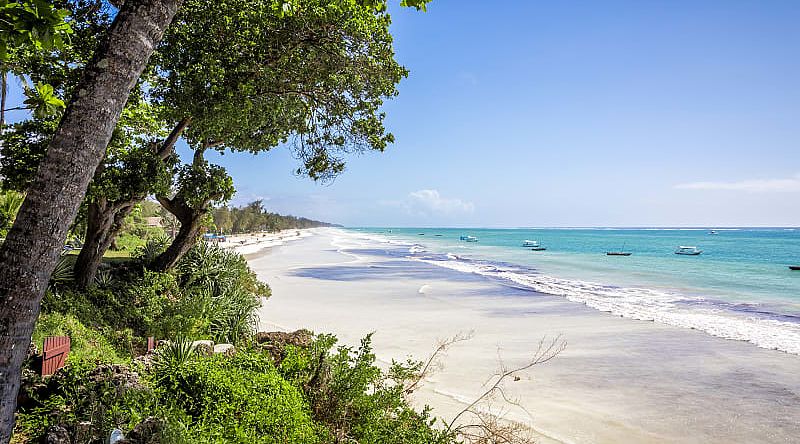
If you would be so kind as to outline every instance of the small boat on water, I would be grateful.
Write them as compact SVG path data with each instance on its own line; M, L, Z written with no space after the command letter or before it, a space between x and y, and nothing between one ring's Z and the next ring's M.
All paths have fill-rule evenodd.
M718 235L719 233L715 230L711 230L707 233L710 235Z
M460 240L468 242L478 242L478 238L474 236L462 236L461 235Z
M538 241L526 240L524 240L522 244L523 247L538 247L540 246Z
M625 252L625 243L623 243L622 247L620 250L616 251L608 251L607 250L606 255L611 256L629 256L633 253L629 252Z
M795 265L797 266L789 266L789 269L792 270L796 271L800 271L800 265Z
M700 255L703 251L694 246L679 246L675 251L674 253L678 255L688 255L693 256Z

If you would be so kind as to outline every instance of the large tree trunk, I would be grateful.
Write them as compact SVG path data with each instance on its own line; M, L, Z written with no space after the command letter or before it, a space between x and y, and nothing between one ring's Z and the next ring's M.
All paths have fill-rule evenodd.
M208 211L204 209L199 210L192 208L181 198L177 198L170 199L159 196L158 199L164 208L171 213L176 216L181 225L177 235L166 251L159 255L149 267L155 271L166 271L172 269L178 262L196 243L200 235L203 228L203 221Z
M113 244L117 236L124 226L124 220L133 210L136 205L145 199L144 194L110 202L100 196L88 206L86 234L83 247L76 261L75 268L75 283L78 288L87 288L94 280L105 253ZM167 138L160 145L155 145L152 149L162 160L166 160L173 153L175 144L192 120L184 117L175 127ZM102 165L96 173L96 178L101 172Z
M65 113L10 233L0 249L0 444L8 443L13 432L16 401L19 389L21 366L29 346L34 325L39 313L41 300L59 256L69 227L85 194L88 183L98 166L131 90L140 76L157 44L179 8L181 0L127 0L117 15L104 42L98 49L92 61L88 66L72 100Z
M86 288L92 283L101 264L104 254L110 247L123 226L125 218L131 213L135 206L141 199L120 203L109 204L105 199L101 199L88 205L87 224L85 241L76 261L74 270L75 276L75 283L78 288Z

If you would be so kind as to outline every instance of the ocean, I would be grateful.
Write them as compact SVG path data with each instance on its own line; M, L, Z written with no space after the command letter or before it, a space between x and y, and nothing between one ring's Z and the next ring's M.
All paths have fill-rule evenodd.
M408 258L463 272L476 274L519 288L562 297L620 317L657 322L679 327L696 329L721 338L751 342L757 346L800 355L800 271L789 270L788 265L800 265L800 228L746 228L714 229L718 234L710 234L710 228L600 228L462 229L440 228L348 228L351 233L401 247ZM673 253L678 246L695 246L704 252L698 256L681 256ZM526 240L538 241L547 251L534 251L521 245ZM631 252L632 256L607 256L604 252L623 250ZM460 236L476 236L479 242L460 241Z

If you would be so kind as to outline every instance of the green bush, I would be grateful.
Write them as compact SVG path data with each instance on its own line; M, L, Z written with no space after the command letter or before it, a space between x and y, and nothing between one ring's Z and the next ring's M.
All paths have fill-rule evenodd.
M114 428L128 430L149 417L157 418L164 425L158 436L163 444L192 442L189 438L187 425L192 421L182 410L175 408L173 403L161 401L152 389L140 383L135 373L125 367L108 365L99 367L85 362L77 363L73 362L53 376L33 384L24 385L23 390L27 398L19 408L15 433L15 443L41 442L49 427L57 425L67 428L77 442L97 443L104 442Z
M195 437L195 442L222 443L298 443L309 444L320 442L320 430L314 425L301 391L282 378L268 357L257 352L241 352L232 358L217 355L208 357L199 356L167 374L161 374L159 378L159 390L165 400L172 400L194 420L189 433Z
M309 348L288 347L287 352L279 367L284 378L305 389L315 421L324 425L329 431L335 442L349 438L361 443L410 444L454 443L453 436L434 428L435 420L428 409L418 413L410 407L404 393L405 382L417 376L417 371L397 371L397 368L418 368L418 363L410 362L407 367L394 363L395 370L388 375L375 365L375 356L372 352L370 335L366 337L357 349L342 346L332 351L337 339L333 336L323 335Z
M53 336L69 336L71 340L71 350L67 360L68 363L78 365L95 365L99 363L126 363L131 359L118 352L114 345L114 341L110 339L100 331L86 326L75 317L69 314L51 313L44 313L40 315L33 334L33 341L40 350L46 337Z

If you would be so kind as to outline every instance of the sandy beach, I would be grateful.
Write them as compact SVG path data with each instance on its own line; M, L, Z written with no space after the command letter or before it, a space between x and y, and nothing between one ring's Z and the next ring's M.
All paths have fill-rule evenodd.
M373 331L375 352L383 363L412 356L424 360L439 340L461 332L473 332L473 338L449 349L442 368L415 395L415 403L432 405L436 416L449 419L480 393L483 382L498 369L500 358L508 368L525 363L542 338L561 335L568 347L553 361L536 367L508 385L508 392L527 409L507 408L505 417L530 425L544 442L585 443L665 443L796 442L800 427L800 357L738 341L721 339L698 331L620 317L592 310L581 304L511 286L473 274L450 270L406 258L402 248L336 229L315 229L294 235L291 244L280 238L241 246L258 276L272 287L273 297L265 303L260 313L263 330L307 328L336 334L342 343L354 345L367 334Z
M301 239L312 235L311 231L307 229L288 229L274 233L266 232L231 235L226 236L225 241L217 244L224 249L230 249L247 257L258 257L263 250L273 247L283 245L288 242Z

